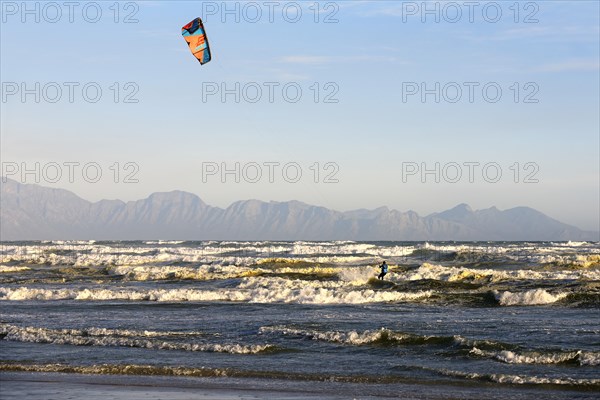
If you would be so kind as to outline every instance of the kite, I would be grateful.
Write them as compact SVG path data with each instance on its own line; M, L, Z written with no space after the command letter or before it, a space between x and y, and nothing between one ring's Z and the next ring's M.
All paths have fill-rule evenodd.
M197 18L182 27L182 35L188 44L192 53L202 65L210 61L211 59L211 54L209 45L205 30L201 18Z

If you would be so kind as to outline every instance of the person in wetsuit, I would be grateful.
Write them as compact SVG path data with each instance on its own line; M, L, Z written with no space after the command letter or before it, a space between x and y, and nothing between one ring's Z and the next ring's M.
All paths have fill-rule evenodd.
M384 276L388 273L388 266L386 262L387 261L383 261L383 262L379 267L381 268L381 272L378 276L378 279L383 280Z

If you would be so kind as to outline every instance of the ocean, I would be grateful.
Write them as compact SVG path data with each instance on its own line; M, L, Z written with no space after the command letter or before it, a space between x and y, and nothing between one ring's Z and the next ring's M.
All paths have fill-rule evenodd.
M600 391L600 243L583 242L334 242L116 241L49 241L45 242L3 242L0 246L0 334L2 398L19 398L9 383L17 381L86 381L183 387L248 388L272 393L277 390L326 398L552 398L598 398ZM391 266L384 282L375 279L383 259Z

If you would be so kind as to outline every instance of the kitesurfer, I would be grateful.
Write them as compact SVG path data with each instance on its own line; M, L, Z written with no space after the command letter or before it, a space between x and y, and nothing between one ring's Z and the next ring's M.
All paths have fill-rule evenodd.
M388 266L385 260L379 267L380 269L381 267L381 272L378 276L378 279L383 280L384 276L388 273Z

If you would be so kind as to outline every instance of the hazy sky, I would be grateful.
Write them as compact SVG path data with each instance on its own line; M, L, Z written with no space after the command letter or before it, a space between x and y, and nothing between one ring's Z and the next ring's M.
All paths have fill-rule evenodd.
M466 202L474 208L531 206L557 219L585 229L598 230L600 198L599 7L598 1L472 2L311 1L307 2L112 2L3 2L2 7L1 46L1 152L3 173L19 181L66 188L87 199L116 198L133 201L156 191L185 190L197 194L208 204L224 207L239 199L298 200L340 210L386 206L404 211L411 209L424 215ZM203 18L214 60L202 67L191 54L181 35L181 26L199 16Z

